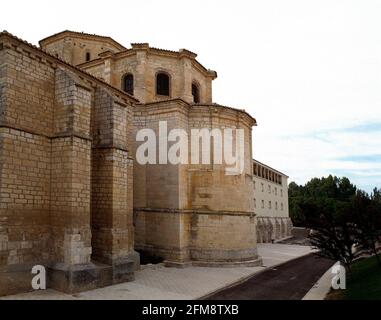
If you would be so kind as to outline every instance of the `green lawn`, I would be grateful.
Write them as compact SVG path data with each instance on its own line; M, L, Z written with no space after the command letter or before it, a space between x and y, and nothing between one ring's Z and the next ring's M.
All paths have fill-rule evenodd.
M326 299L331 300L361 300L365 299L370 300L381 300L381 266L379 266L375 257L370 257L353 263L351 273L347 273L347 290L332 290Z

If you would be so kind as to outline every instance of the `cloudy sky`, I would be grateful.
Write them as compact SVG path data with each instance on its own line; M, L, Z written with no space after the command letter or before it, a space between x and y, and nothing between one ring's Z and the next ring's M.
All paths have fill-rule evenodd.
M312 177L332 174L347 176L361 188L370 191L375 186L381 186L381 1L319 0L277 0L247 1L199 0L187 1L155 0L61 1L36 0L32 1L7 1L1 4L2 16L0 22L0 27L37 45L39 39L66 29L111 36L126 46L133 42L149 42L151 46L175 50L185 48L198 53L198 60L207 67L217 71L219 76L214 82L214 102L246 109L258 120L258 127L254 129L254 157L284 172L298 183L304 183Z

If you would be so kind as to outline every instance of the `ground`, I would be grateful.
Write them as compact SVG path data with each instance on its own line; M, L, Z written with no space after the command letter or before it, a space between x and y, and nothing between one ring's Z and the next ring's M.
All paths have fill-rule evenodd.
M299 245L308 246L310 245L310 241L307 236L301 235L296 235L290 238L284 240L276 242L282 244Z
M346 290L331 291L328 295L326 299L329 300L381 300L381 266L378 265L376 257L372 257L363 259L353 263L351 274L348 274L347 286Z
M270 268L265 271L255 275L246 281L242 283L217 293L209 297L208 300L301 300L319 279L334 263L334 261L320 257L314 254L310 254L285 263L277 267Z
M259 253L262 257L264 262L264 267L209 268L203 267L189 267L181 269L169 268L164 267L162 264L142 267L142 270L136 272L136 277L135 281L93 290L73 295L66 294L53 290L39 291L11 296L4 297L3 299L81 299L89 300L106 299L137 300L145 300L156 299L160 300L193 299L201 298L223 288L248 279L253 275L280 264L311 253L311 248L306 246L278 244L258 244ZM310 287L315 283L312 280Z

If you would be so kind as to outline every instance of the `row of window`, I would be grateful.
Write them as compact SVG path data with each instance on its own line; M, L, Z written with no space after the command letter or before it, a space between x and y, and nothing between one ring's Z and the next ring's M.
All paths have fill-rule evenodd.
M267 187L268 193L271 194L272 192L271 186L270 183ZM265 188L264 183L261 183L261 191L264 192L265 192ZM276 186L274 189L274 193L277 197L278 193L278 189ZM283 197L283 189L279 189L280 191L280 196ZM256 182L257 181L252 182L254 183L254 190L256 190L257 189Z
M166 96L170 97L170 76L166 73L160 72L156 74L156 95ZM127 93L133 95L134 93L134 78L133 74L129 73L124 75L122 79L122 89ZM199 85L193 81L191 89L194 103L200 103L200 90Z
M258 164L254 163L253 167L254 175L258 176L259 177L270 181L276 183L280 185L282 185L282 176L274 171L273 171Z
M272 201L268 201L268 209L272 209ZM264 209L265 207L265 202L263 199L261 202L261 208ZM278 203L279 202L275 201L275 210L278 210L279 208ZM283 211L284 209L284 204L282 203L280 203L280 210ZM254 208L257 208L257 201L254 197Z

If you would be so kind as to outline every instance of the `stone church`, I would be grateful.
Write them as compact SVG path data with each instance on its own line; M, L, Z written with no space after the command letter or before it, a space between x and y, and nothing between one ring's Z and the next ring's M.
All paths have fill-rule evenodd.
M196 54L188 50L171 51L151 47L146 43L136 43L127 48L109 37L65 31L41 40L38 48L6 32L0 34L0 295L31 290L31 268L38 264L46 267L49 287L68 292L75 292L132 280L140 264L138 251L163 258L168 266L183 267L187 265L214 266L253 266L262 264L257 252L257 237L266 242L289 235L291 226L286 223L286 228L265 237L257 229L254 164L252 153L252 128L257 121L245 111L213 103L212 82L217 76L216 72L206 68L196 60ZM149 128L160 136L160 121L166 121L168 128L180 128L190 134L193 128L238 128L244 131L244 171L236 175L225 175L225 164L139 164L135 158L137 146L136 135L140 129ZM261 172L255 176L279 186L279 176ZM288 203L284 201L283 217L288 218ZM283 181L284 198L287 198L287 181Z

